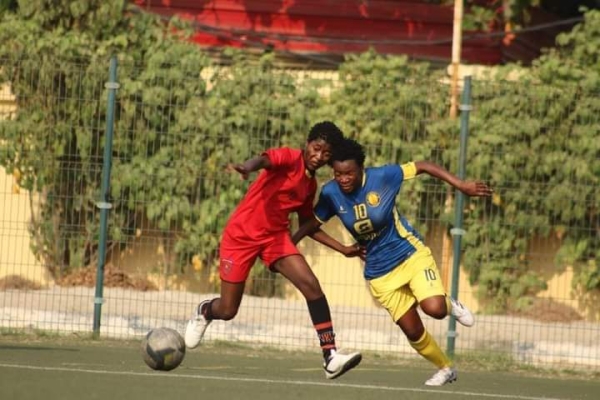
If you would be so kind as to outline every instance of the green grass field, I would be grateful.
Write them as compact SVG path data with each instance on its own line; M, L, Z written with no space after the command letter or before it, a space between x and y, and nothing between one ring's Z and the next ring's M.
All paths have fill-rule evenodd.
M360 366L334 382L326 380L320 367L319 353L299 353L261 348L239 347L226 344L213 344L188 352L182 366L170 372L156 372L149 369L141 359L139 342L129 341L92 340L66 337L25 337L13 335L0 336L0 399L36 400L49 399L73 400L86 399L120 400L177 399L243 400L318 399L339 400L388 399L418 400L429 399L497 399L532 400L551 399L600 399L600 382L596 379L583 379L574 374L549 374L522 370L494 372L492 368L459 368L459 381L440 388L428 388L422 384L435 370L422 361L409 361L366 354Z

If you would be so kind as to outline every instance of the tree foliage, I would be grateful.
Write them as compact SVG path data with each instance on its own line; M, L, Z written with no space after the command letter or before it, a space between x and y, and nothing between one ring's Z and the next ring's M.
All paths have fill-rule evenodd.
M565 163L562 170L552 176L552 190L547 202L558 206L553 213L559 227L563 244L560 249L557 262L572 264L576 267L574 285L585 290L596 290L600 289L600 144L600 102L597 97L600 92L600 11L590 11L585 14L585 20L570 32L562 34L557 38L557 47L550 50L534 64L534 70L542 83L546 86L566 86L574 88L575 93L567 96L560 94L561 101L567 114L560 127L562 142L554 143L554 159ZM562 149L558 146L563 143Z
M463 18L463 30L481 30L485 31L494 28L504 28L507 23L514 27L523 27L530 24L533 11L538 8L544 9L560 18L567 18L576 16L582 13L581 9L592 8L598 8L599 4L597 0L572 0L568 1L560 0L463 0L465 11ZM455 4L455 0L433 0L430 2L452 6Z
M290 76L272 71L272 57L264 57L258 65L251 65L242 54L232 55L232 68L216 70L198 47L186 41L186 27L175 19L167 26L155 16L128 10L124 1L96 1L81 0L73 2L20 1L19 14L6 16L0 26L0 58L5 60L2 81L10 82L20 110L14 118L0 127L3 149L0 161L8 170L18 171L22 187L42 193L41 218L32 224L36 254L57 272L91 263L95 255L99 224L95 203L98 199L107 111L105 88L109 56L115 54L119 61L111 194L113 206L110 223L110 244L118 247L128 238L153 231L168 241L174 232L176 236L174 248L179 258L178 265L188 265L191 258L203 260L200 264L211 264L224 220L243 193L241 186L224 173L224 166L233 160L242 160L278 143L300 146L308 129L307 110L314 107L318 95L308 89L298 94Z
M3 139L2 164L20 176L20 185L43 194L39 220L33 220L32 228L37 254L58 272L63 269L88 263L95 253L95 242L98 232L98 214L94 204L98 199L98 183L100 178L106 113L106 96L103 86L106 81L109 55L116 54L126 66L121 70L123 79L117 112L123 125L133 119L139 127L144 127L145 141L157 133L165 122L173 118L172 110L166 108L151 115L137 112L136 103L143 99L150 101L163 83L155 79L152 85L142 87L142 79L164 73L158 70L169 60L178 60L179 76L199 77L202 68L208 64L207 59L192 46L169 32L178 25L166 26L151 15L126 13L126 2L118 0L104 1L85 0L58 2L54 1L19 1L18 14L5 14L0 27L0 58L4 59L3 82L10 82L20 110L11 121L3 124L0 130ZM173 101L186 101L194 94L203 93L202 81L198 79L193 85L185 86L189 82L175 81L170 94L178 95ZM128 226L131 222L129 216L113 212L112 226ZM136 70L126 65L143 64L143 70Z
M560 35L557 40L558 46L536 61L532 69L522 73L518 83L476 84L474 99L478 111L473 115L469 144L470 170L485 175L501 190L490 209L478 217L486 224L472 225L466 239L465 265L469 268L471 281L479 284L480 294L492 300L492 309L502 309L508 301L527 302L528 295L543 287L542 280L530 267L530 246L535 239L554 237L561 242L556 263L560 270L571 264L575 269L574 285L587 291L600 289L599 216L600 143L597 139L600 133L599 68L597 49L600 44L600 12L586 13L585 21L571 32Z
M379 165L421 159L433 159L442 163L440 151L452 138L459 124L448 120L448 100L449 89L435 81L442 77L441 73L432 73L427 64L410 62L407 57L388 57L380 56L373 52L367 52L361 55L349 56L339 70L340 78L340 89L333 92L329 101L318 110L321 117L335 115L347 134L354 137L367 147L367 161L369 165ZM426 192L422 182L417 182L410 192L405 190L399 202L401 208L424 233L427 227L423 222L426 214L432 217L440 214L439 201L433 198L440 193L439 182L433 181Z

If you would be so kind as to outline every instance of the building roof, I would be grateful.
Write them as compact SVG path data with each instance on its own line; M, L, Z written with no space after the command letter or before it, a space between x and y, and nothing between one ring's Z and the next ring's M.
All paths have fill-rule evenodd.
M298 58L326 64L336 64L348 53L360 53L372 48L382 54L408 55L413 58L446 64L451 60L453 21L453 8L429 3L419 0L221 0L204 1L183 0L137 0L132 1L142 9L167 17L177 15L192 22L196 30L192 40L200 45L212 49L227 47L246 48L262 50L271 49L291 59ZM511 61L520 61L526 64L539 55L541 47L552 46L558 29L507 36L501 29L490 32L463 32L461 59L463 63L495 65ZM536 13L544 23L556 18L541 11Z

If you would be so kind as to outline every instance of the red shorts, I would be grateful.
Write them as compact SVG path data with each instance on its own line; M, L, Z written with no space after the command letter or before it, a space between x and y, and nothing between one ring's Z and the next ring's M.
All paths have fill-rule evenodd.
M293 243L289 232L283 231L269 235L268 237L258 240L246 237L232 236L226 229L223 234L219 250L219 255L220 259L219 270L221 280L232 283L240 283L246 281L253 265L258 256L268 268L276 261L281 258L292 255L301 254Z

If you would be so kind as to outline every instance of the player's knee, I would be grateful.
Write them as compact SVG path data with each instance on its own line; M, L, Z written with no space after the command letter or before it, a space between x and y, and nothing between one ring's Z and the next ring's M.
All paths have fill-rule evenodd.
M434 313L428 314L432 317L436 319L440 320L444 319L447 315L446 312L437 312L439 313Z
M437 302L432 304L430 303L425 305L423 304L420 306L424 313L433 318L439 320L444 319L447 315L447 309L444 303Z
M447 315L447 311L445 306L443 307L435 307L427 310L423 310L426 314L433 318L440 320L445 318Z
M305 288L303 292L307 300L312 300L317 299L324 296L324 293L321 288L319 284L318 283L315 285L311 285Z
M297 286L298 288L307 300L313 300L322 297L324 294L319 283L318 279L314 278L309 278L302 281L303 282L298 282Z
M419 304L423 312L432 318L440 320L445 318L448 313L446 304L444 298L440 296L428 298L424 300Z

